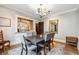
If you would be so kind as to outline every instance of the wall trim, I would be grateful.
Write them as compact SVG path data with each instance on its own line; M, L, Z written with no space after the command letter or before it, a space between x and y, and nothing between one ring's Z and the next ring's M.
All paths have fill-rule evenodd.
M77 11L78 8L72 8L74 9L70 9L62 12L56 13L56 15L59 15L71 12L76 11Z
M57 42L62 44L66 44L66 41L65 41L58 39L54 39L54 42ZM79 51L79 44L77 47Z
M15 9L13 9L7 6L1 5L0 7L7 9L9 9L11 11L15 12L15 13L24 15L26 17L30 17L34 19L39 20L39 18L34 16L36 16L37 15L33 15L28 12L25 12L21 10L17 9L13 8Z

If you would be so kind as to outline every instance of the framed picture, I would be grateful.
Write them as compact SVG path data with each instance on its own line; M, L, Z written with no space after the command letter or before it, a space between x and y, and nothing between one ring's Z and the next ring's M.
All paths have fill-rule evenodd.
M58 20L50 20L49 23L49 31L51 32L58 33Z
M11 19L3 17L0 17L0 27L10 27L11 25Z

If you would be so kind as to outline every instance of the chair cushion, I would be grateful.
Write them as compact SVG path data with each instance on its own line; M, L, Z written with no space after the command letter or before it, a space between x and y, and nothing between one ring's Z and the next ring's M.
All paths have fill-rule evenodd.
M37 46L33 45L29 45L27 46L28 50L32 50L37 48Z
M32 50L37 48L37 46L32 44L28 44L27 47L28 50ZM23 44L23 48L26 49L25 44Z
M9 43L11 41L7 40L2 41L5 43Z

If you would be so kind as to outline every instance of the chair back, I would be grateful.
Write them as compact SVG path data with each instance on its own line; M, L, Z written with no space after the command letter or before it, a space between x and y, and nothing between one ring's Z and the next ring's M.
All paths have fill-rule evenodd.
M3 31L1 29L0 34L0 41L4 41L3 35Z
M31 41L27 39L28 38L23 35L24 41L23 43L26 45L32 44L32 42Z
M26 37L23 35L23 39L22 43L26 45L27 45Z
M49 32L48 34L46 34L45 42L46 40L46 42L51 40L52 36Z
M51 33L52 37L52 41L54 39L55 33Z

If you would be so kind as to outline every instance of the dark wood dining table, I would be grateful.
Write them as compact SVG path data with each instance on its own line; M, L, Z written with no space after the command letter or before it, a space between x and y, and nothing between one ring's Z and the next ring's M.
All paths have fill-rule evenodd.
M37 46L36 53L37 55L38 53L39 48L38 43L44 41L44 37L36 36L28 36L27 39Z

